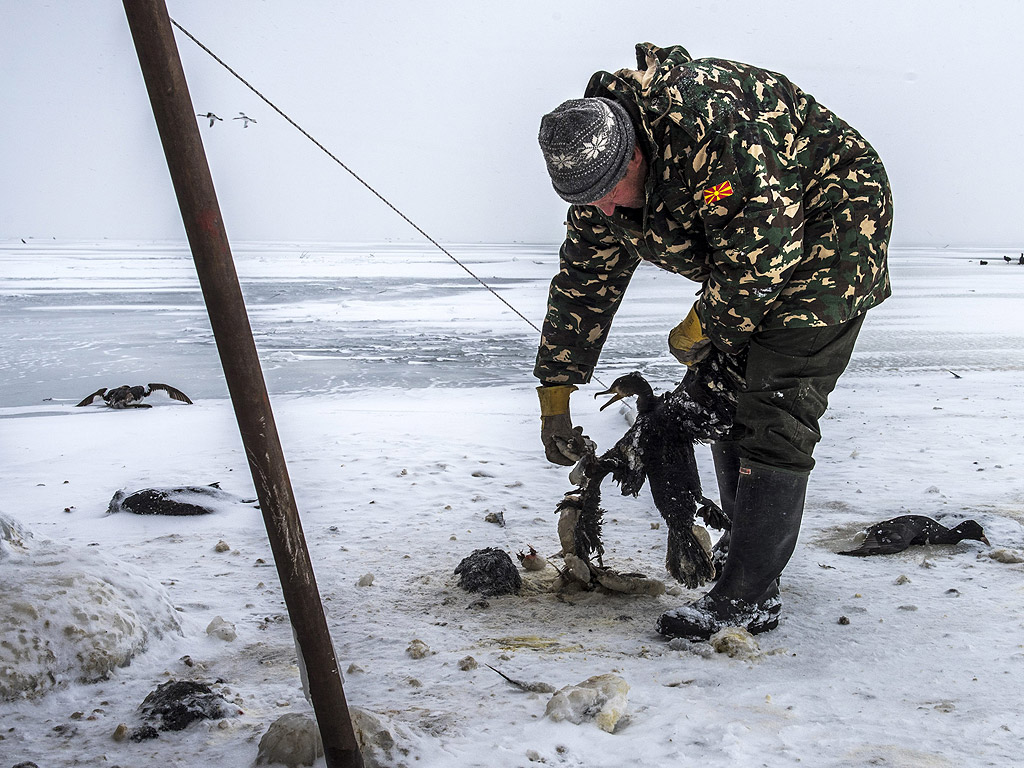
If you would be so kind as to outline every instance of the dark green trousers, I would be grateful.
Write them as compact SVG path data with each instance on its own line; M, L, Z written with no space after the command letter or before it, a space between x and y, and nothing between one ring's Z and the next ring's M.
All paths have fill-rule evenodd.
M745 387L738 393L734 434L741 462L806 475L814 467L813 450L821 438L818 421L826 410L829 396L847 366L864 318L862 314L841 325L811 328L788 328L756 332L750 340L745 377Z

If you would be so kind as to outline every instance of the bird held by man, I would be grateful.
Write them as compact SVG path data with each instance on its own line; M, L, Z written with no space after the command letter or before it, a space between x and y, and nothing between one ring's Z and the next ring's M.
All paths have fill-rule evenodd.
M602 395L614 395L601 409L627 397L637 396L637 416L633 424L611 449L598 456L592 442L580 436L576 449L583 456L570 478L578 487L564 497L556 510L574 521L572 536L574 555L585 560L596 554L600 563L604 552L600 539L601 525L600 484L610 473L624 495L637 495L647 481L655 504L668 526L666 567L674 578L692 589L715 577L709 537L703 528L693 525L698 514L711 527L727 530L731 524L724 512L702 494L694 450L694 443L722 437L731 429L735 383L727 380L739 376L740 363L717 350L692 368L674 391L655 396L651 386L638 371L618 378Z
M865 531L865 538L857 548L836 553L841 555L864 556L891 554L903 551L913 545L942 544L954 544L966 539L976 540L989 544L981 525L973 520L966 520L951 528L947 527L928 517L919 515L904 515L869 526Z
M138 385L134 386L124 385L109 390L102 388L91 394L76 405L77 408L89 405L97 398L102 398L105 405L115 409L140 408L151 408L152 406L141 401L155 391L165 391L174 400L187 404L193 404L191 400L181 391L169 385L158 383L151 383L145 386Z

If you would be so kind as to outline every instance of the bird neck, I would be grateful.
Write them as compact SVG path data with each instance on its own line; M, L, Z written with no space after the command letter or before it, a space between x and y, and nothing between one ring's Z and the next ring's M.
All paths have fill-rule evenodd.
M636 403L638 413L646 413L654 410L657 402L657 400L652 390L648 389L647 391L638 393Z

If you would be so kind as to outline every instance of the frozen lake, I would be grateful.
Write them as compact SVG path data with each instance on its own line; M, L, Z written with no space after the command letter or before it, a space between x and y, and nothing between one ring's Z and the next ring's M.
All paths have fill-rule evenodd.
M271 394L339 393L358 388L500 386L530 381L538 334L449 259L429 246L240 244L233 251ZM84 243L49 245L9 243L0 248L0 406L27 406L47 401L76 401L100 387L161 381L177 386L194 398L226 398L226 388L190 253L184 244ZM1024 368L1024 326L1012 320L1024 316L1024 266L1005 262L1002 253L903 250L892 255L893 284L898 296L869 315L850 370L866 374L926 369L999 370ZM599 371L640 368L656 379L672 380L679 369L665 352L665 334L687 311L697 285L647 265L639 270L614 325ZM454 254L538 326L542 321L547 284L557 265L556 245L453 246Z
M676 585L657 597L557 592L553 567L527 575L523 594L480 601L457 586L453 570L474 549L495 546L511 553L534 546L558 565L554 507L569 488L566 469L543 461L531 367L538 334L443 255L423 247L242 244L234 249L307 540L350 702L382 716L413 765L429 768L707 765L949 768L1015 764L1024 735L1019 710L1021 580L1024 567L1024 327L1024 267L996 252L897 251L892 258L894 297L870 313L850 369L830 399L796 552L782 579L783 621L744 656L733 658L704 644L669 644L653 632L658 615L699 595ZM30 617L61 665L52 690L0 701L0 758L62 768L83 765L251 768L259 738L280 714L310 712L299 685L294 646L259 512L244 504L196 519L106 513L115 491L216 483L243 499L254 494L190 257L183 246L123 243L0 246L0 460L6 482L1 511L33 534L24 546L0 545L0 581L20 607L0 612L0 675L31 663L3 664ZM93 577L151 584L151 605L167 601L181 626L97 682L76 682L71 639L90 629L105 637L109 623L78 610L92 598L45 586L57 561L89 571L59 583L79 585ZM681 372L665 351L665 335L689 308L696 285L653 268L640 269L616 321L598 376L605 380L641 367L660 390ZM135 727L145 695L170 678L216 681L238 706L237 713L141 744L111 739L119 724ZM555 246L461 246L454 252L525 315L539 323L556 257ZM647 491L628 499L606 486L604 538L608 565L664 579L665 529ZM512 688L484 663L517 679L563 687L600 674L618 674L630 686L626 722L614 734L545 717L549 696ZM980 522L989 539L865 559L837 556L866 524L909 513ZM157 381L181 388L196 401L188 407L159 395L145 412L70 407L97 388ZM573 396L573 418L603 447L622 437L626 424L618 409L599 410L594 382ZM704 489L714 495L715 480L707 446L696 449ZM218 618L234 625L238 638L227 642L206 632ZM434 652L416 660L406 651L416 639Z

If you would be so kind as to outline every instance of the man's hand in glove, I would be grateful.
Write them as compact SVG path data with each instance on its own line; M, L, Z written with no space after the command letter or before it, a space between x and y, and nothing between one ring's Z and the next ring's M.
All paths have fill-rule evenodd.
M691 366L703 359L711 350L711 342L704 332L694 304L684 320L671 331L668 338L669 351L676 360L686 365Z
M573 385L556 385L537 387L541 409L541 437L546 457L550 462L565 466L572 466L581 457L569 447L569 440L583 431L581 427L574 430L569 412L569 395L578 388Z

